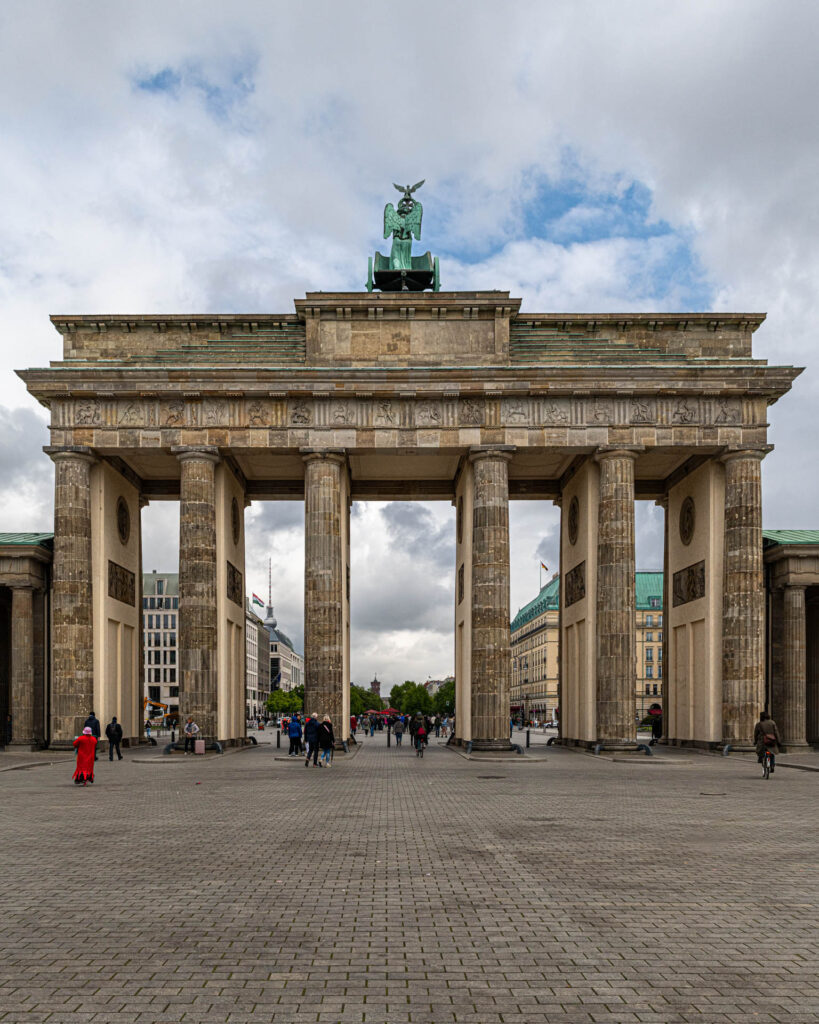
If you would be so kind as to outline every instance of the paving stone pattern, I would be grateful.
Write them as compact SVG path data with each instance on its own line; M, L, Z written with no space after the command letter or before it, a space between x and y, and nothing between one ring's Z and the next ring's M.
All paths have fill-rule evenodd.
M387 749L383 734L328 770L276 758L275 745L205 760L100 762L94 787L75 788L69 762L0 774L2 897L0 908L0 1022L242 1024L249 1022L479 1022L485 1024L544 1022L779 1022L815 1024L819 1016L816 928L817 774L781 769L764 783L752 761L699 757L628 762L550 748L547 760L469 761L433 744L422 761L408 747Z

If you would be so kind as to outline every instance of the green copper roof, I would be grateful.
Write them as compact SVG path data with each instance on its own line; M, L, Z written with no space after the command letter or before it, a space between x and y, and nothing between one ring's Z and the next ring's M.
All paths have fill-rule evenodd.
M559 577L555 577L542 587L539 593L535 598L522 608L518 612L511 624L511 630L515 631L528 622L549 610L556 610L559 605Z
M37 545L50 546L53 539L53 533L0 533L0 545Z
M520 609L510 625L513 632L549 610L557 610L559 606L559 578L557 577L548 582L534 599ZM663 572L640 572L636 574L636 609L662 612L663 588Z
M765 546L775 544L819 544L819 530L763 530L763 540L771 543Z

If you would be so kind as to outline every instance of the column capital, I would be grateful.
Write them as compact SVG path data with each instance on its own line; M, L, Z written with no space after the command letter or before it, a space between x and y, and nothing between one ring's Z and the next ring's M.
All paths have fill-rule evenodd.
M170 451L181 462L197 460L200 461L208 461L216 465L220 460L218 448L211 446L173 446Z
M44 588L42 585L38 585L31 582L25 582L13 580L3 584L4 586L13 591L29 590L33 592Z
M641 445L629 446L601 445L594 451L594 458L597 463L608 458L630 458L635 461L639 455L645 451L645 447Z
M347 453L346 449L318 448L306 448L299 448L299 450L304 462L319 460L334 461L341 465L346 465L347 461Z
M744 458L762 460L770 452L774 449L774 445L747 445L726 450L719 458L723 464L734 460Z
M147 507L150 503L150 499L141 495L140 495L138 499L138 504L140 509Z
M85 461L91 464L97 462L97 457L91 448L86 446L44 446L43 450L54 462L71 459Z
M469 447L469 458L472 463L482 459L493 458L509 462L517 448L512 445L499 445L480 445Z

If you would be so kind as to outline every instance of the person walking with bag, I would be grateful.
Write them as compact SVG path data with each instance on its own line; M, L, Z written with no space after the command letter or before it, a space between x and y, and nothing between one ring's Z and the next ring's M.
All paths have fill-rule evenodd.
M99 720L95 717L95 712L92 710L89 715L84 724L84 728L90 728L92 734L98 742L101 737L101 728ZM95 745L94 760L96 760L96 747Z
M318 743L321 750L321 761L319 762L321 767L329 767L331 763L331 758L334 745L334 734L330 717L326 714L318 728Z
M113 754L115 749L119 760L123 760L120 748L123 735L123 731L121 726L118 722L115 715L106 727L106 734L109 744L109 761L113 761Z
M304 729L304 741L306 748L306 752L305 767L309 766L310 758L312 754L314 767L318 761L318 739L319 725L317 713L312 713L305 724Z
M288 728L288 734L290 742L290 748L288 756L297 756L301 753L302 727L298 714L294 714L291 718Z
M77 758L75 771L73 778L76 785L85 785L89 782L94 783L94 767L97 739L93 734L91 726L84 726L82 734L73 741L73 745L77 750Z
M397 748L401 746L404 732L404 723L401 717L398 717L395 722L393 728Z

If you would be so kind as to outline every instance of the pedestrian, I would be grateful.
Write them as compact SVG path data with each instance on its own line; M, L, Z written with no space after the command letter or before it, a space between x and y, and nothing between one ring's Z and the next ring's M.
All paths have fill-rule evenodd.
M151 723L149 719L145 725L145 729L146 739L150 741L151 737Z
M437 714L434 719L434 723L435 733L436 738L440 737L441 731L441 719Z
M93 734L92 726L84 726L82 734L73 741L73 745L77 750L77 758L75 771L73 778L76 785L85 785L89 782L94 783L94 767L97 739Z
M375 720L375 716L370 716L370 737L372 738L374 735L376 725Z
M320 765L328 768L331 764L331 759L334 743L334 735L331 720L329 715L324 715L323 720L318 728L318 742L321 749L321 760Z
M298 714L294 714L291 719L288 728L288 734L290 742L290 747L288 756L298 756L301 751L302 729L301 723Z
M189 716L185 725L184 730L185 737L184 744L184 752L187 757L188 751L190 745L190 753L195 755L195 741L200 731L198 725L194 722L193 718Z
M779 747L781 741L777 726L768 713L764 709L756 725L753 738L759 763L762 763L764 754L768 750L771 754L771 775L775 771L775 755L780 752Z
M106 734L109 744L109 761L113 761L113 754L115 749L119 760L123 759L120 749L123 733L122 727L118 722L116 716L113 716L111 721L106 727Z
M310 758L312 754L314 766L317 766L318 754L318 735L319 727L318 716L315 712L310 715L305 724L304 729L304 741L306 749L306 755L305 766L309 766Z
M357 720L356 716L352 713L350 721L351 734L353 739L355 740L356 733L357 727Z
M84 728L90 728L95 739L99 741L101 737L101 728L99 720L95 717L95 712L92 710L84 723ZM96 745L94 751L94 760L96 760Z
M661 705L654 703L648 708L648 713L651 718L651 724L652 738L649 745L656 745L662 737L662 716L663 714Z
M404 732L404 723L402 718L398 717L395 722L393 729L397 748L401 746Z

